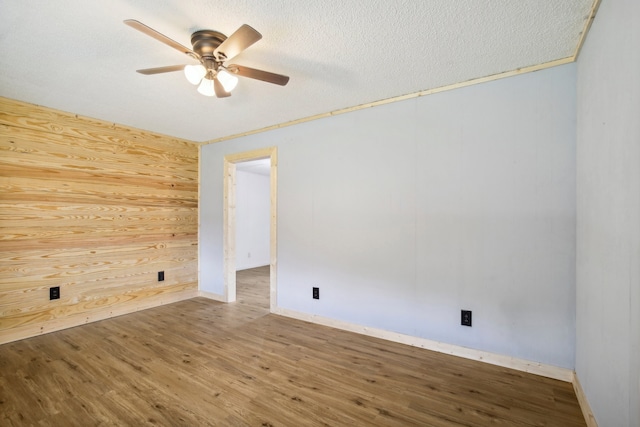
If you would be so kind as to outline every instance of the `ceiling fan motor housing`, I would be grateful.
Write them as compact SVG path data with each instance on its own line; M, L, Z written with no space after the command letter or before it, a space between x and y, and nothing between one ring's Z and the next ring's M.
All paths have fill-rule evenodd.
M203 58L222 59L224 58L216 58L214 52L227 38L225 35L219 32L211 30L201 30L192 34L191 39L191 43L193 47L193 51L195 52Z

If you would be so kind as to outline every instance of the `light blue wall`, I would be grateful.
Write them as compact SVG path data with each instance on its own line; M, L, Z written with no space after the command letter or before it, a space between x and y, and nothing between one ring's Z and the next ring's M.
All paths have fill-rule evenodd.
M240 270L263 266L270 264L270 176L237 170L236 175L236 269Z
M278 146L278 307L568 368L574 367L575 306L575 66L571 64L542 71L331 117L202 147L201 212L201 290L222 294L222 156L265 146ZM473 310L474 327L460 327L460 308ZM311 286L320 286L321 300L311 299Z
M640 427L640 91L640 27L637 22L640 12L640 3L636 0L602 1L578 61L577 159L577 319L576 372L600 426Z

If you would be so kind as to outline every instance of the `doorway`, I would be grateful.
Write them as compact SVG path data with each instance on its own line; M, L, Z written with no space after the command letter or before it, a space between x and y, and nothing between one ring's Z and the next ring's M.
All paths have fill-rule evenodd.
M240 163L263 159L269 159L269 188L270 210L269 227L270 231L269 246L269 267L270 272L269 283L269 300L270 312L275 309L277 302L277 190L277 147L272 147L228 155L224 159L224 190L223 201L224 219L223 223L224 231L223 240L224 268L224 298L226 302L234 302L236 298L236 267L237 263L236 242L236 234L237 168Z

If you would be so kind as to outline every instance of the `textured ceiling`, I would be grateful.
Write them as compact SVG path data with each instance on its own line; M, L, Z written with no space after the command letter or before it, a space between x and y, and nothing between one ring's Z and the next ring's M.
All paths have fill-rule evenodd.
M587 23L594 0L322 0L116 0L102 1L72 0L7 0L0 2L0 95L57 109L200 142L401 95L417 92L573 56ZM145 77L134 70L189 62L186 56L123 24L123 19L136 19L188 47L192 31L212 28L229 35L245 22L261 32L264 38L230 62L289 75L292 80L284 87L242 78L230 99L202 97L180 72Z

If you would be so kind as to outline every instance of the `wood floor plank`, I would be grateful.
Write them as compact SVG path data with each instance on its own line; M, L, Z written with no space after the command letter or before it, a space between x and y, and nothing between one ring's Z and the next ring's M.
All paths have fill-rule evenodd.
M237 302L228 304L197 298L77 327L0 346L0 425L80 426L141 425L184 426L437 426L549 426L578 427L586 426L571 384L504 368L269 314L269 268L264 267L237 272Z

